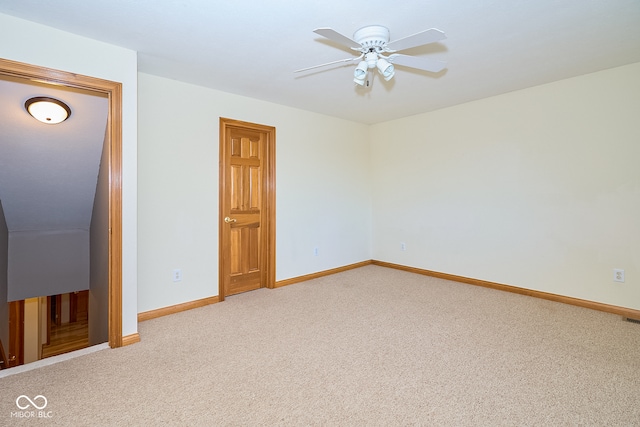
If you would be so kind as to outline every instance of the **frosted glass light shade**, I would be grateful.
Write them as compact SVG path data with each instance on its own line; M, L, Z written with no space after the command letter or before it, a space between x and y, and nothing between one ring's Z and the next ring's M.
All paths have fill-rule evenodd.
M394 65L389 63L389 62L382 58L380 58L377 62L377 67L379 71L387 82L389 80L394 76L395 72Z
M359 85L364 85L365 79L367 75L368 71L368 66L367 62L363 61L361 61L356 68L354 72L354 82Z
M25 108L29 114L42 123L51 124L57 124L62 122L68 118L71 114L70 108L63 102L53 98L45 97L36 97L30 99L25 102Z

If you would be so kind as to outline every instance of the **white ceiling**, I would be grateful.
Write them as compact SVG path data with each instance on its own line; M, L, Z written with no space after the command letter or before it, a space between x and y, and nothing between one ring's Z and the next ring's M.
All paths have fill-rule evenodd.
M138 51L139 71L364 123L374 123L416 114L527 87L640 61L640 0L468 0L446 1L405 0L398 2L375 0L240 0L236 1L116 0L97 2L82 0L0 0L0 12ZM449 37L442 42L408 50L403 53L445 60L448 64L444 71L436 74L397 67L396 77L388 82L376 77L368 89L353 84L354 63L318 69L302 74L294 74L293 70L354 56L353 52L313 33L317 27L330 27L349 37L360 27L378 23L389 27L392 41L429 28L439 28Z

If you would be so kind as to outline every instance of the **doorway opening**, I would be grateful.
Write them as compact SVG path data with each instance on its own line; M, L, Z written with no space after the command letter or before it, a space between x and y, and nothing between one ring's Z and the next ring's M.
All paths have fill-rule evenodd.
M108 107L104 146L106 154L102 159L106 166L106 191L104 215L98 232L91 234L101 234L102 246L96 248L96 253L105 259L103 271L95 272L103 277L104 301L96 315L103 320L107 330L107 339L110 347L114 348L123 346L122 330L122 164L122 84L110 81L22 63L8 60L0 59L0 77L23 80L27 82L36 82L85 90L108 99ZM13 356L5 343L4 348L8 361ZM88 308L92 308L91 303L92 299L90 289L87 299ZM21 337L10 341L19 343L24 341L24 330ZM0 287L8 287L8 283L0 281ZM11 305L6 301L0 301L4 307ZM0 313L8 313L9 309L2 309ZM16 330L24 329L22 323ZM0 323L7 323L4 319L0 319ZM0 293L0 295L7 295L6 291ZM93 316L94 310L88 310ZM13 352L21 352L17 348Z
M45 297L40 301L45 307L45 317L41 325L44 330L41 335L44 341L41 348L41 359L89 347L89 315L88 311L89 301L89 291L85 290Z

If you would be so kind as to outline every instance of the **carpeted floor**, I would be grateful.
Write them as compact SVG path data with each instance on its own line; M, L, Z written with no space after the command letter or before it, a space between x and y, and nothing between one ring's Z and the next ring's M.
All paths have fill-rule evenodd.
M103 350L49 366L0 379L0 425L138 426L147 425L195 426L392 426L403 425L446 426L640 426L640 325L622 321L620 316L375 266L365 267L274 290L263 289L227 298L225 302L140 323L142 342L128 347ZM48 401L39 418L25 418L24 413L41 411L34 408L18 409L15 400L23 394L42 407L43 395ZM20 405L30 404L22 397Z

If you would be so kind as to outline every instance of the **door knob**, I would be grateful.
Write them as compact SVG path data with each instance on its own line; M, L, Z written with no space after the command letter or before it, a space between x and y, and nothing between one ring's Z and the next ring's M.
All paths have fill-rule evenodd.
M225 223L234 223L238 221L235 219L233 219L227 216L227 217L224 218Z

